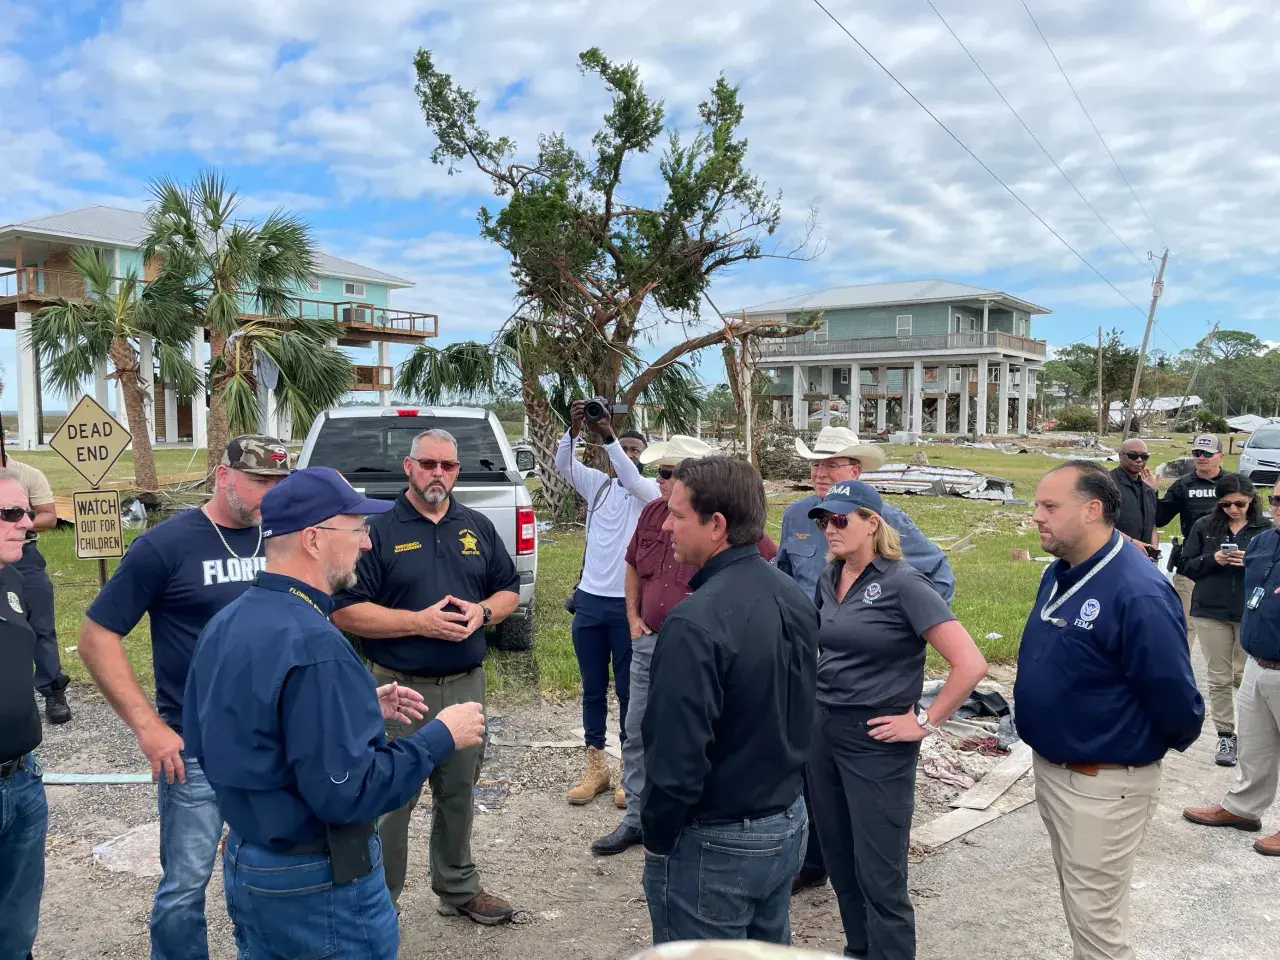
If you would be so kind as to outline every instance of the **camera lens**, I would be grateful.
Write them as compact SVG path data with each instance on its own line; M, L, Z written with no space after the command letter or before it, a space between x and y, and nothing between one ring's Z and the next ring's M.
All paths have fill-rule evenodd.
M593 422L597 422L605 418L606 414L606 410L604 404L597 399L593 399L585 402L583 412L586 419Z

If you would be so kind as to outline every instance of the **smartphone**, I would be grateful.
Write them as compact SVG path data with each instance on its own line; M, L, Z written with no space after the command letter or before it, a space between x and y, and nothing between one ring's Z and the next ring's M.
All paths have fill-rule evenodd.
M1234 554L1240 551L1237 544L1233 543L1223 543L1220 547L1221 552L1225 554Z

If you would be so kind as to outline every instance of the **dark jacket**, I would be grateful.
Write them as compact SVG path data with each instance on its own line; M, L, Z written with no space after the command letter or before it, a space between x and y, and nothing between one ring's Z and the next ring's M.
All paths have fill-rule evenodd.
M1156 525L1158 494L1140 478L1131 476L1122 465L1109 472L1121 492L1122 500L1115 527L1121 533L1144 543L1151 543Z
M1255 537L1246 553L1244 585L1247 597L1258 591L1258 602L1253 607L1247 603L1241 627L1241 646L1254 658L1280 661L1280 596L1277 592L1280 587L1280 536L1274 528Z
M762 559L755 544L729 548L708 561L689 582L694 591L668 614L659 633L652 658L649 702L642 724L646 778L641 803L644 846L655 854L669 855L684 825L694 820L712 823L759 819L788 809L801 794L801 771L808 757L816 703L818 610L794 581Z
M1185 576L1195 581L1191 604L1191 616L1236 622L1241 620L1245 604L1244 567L1218 565L1214 556L1222 543L1235 542L1243 554L1254 537L1271 528L1271 523L1260 517L1233 535L1225 526L1220 534L1212 531L1214 517L1207 515L1195 523L1184 545L1178 569Z
M1202 479L1193 471L1176 479L1158 503L1155 524L1157 528L1165 526L1176 516L1180 519L1181 533L1184 539L1188 536L1195 521L1211 512L1217 504L1216 484L1228 471L1222 470L1212 479Z

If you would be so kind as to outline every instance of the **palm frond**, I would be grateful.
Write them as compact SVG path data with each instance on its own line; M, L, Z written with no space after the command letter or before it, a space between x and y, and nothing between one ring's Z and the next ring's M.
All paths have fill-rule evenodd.
M673 432L687 433L693 430L702 405L703 393L696 373L691 365L682 361L676 361L666 366L641 394L641 402L659 408L652 423Z
M231 436L255 433L259 431L259 403L254 384L246 373L236 372L221 381L221 398L227 413L229 431Z
M430 345L418 346L400 368L396 381L396 390L422 402L435 403L450 397L472 398L491 389L494 382L494 358L490 353L487 345L469 341L438 348Z
M189 400L197 389L202 388L204 383L204 372L197 369L191 361L190 356L185 344L179 345L158 340L155 344L155 356L158 360L160 375L166 384L173 387L181 400Z

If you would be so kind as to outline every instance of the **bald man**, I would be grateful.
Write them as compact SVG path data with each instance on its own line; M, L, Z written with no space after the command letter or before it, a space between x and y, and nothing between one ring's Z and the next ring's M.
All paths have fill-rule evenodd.
M1145 443L1139 438L1130 438L1122 444L1120 454L1121 464L1109 473L1121 492L1122 501L1114 528L1132 542L1145 549L1154 557L1158 557L1158 533L1156 529L1157 497L1158 480L1148 466L1149 452Z

